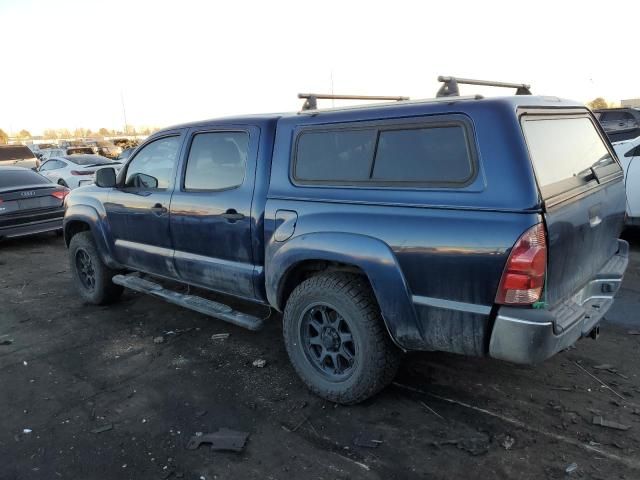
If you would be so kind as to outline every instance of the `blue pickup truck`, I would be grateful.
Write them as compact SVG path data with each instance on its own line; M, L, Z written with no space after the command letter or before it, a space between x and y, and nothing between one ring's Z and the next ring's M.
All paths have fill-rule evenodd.
M76 189L67 197L64 233L75 283L83 301L99 305L115 301L125 286L256 331L266 320L234 309L206 296L212 290L282 311L284 343L295 370L313 392L332 401L351 405L373 395L393 379L404 351L429 350L488 357L533 365L574 344L579 338L598 335L599 324L620 285L628 260L628 243L618 239L624 220L625 195L622 171L609 141L591 112L581 104L552 97L521 95L493 98L459 96L450 78L437 98L322 110L310 95L302 112L227 118L185 124L157 132L136 149L119 173L107 168L99 170L95 185Z

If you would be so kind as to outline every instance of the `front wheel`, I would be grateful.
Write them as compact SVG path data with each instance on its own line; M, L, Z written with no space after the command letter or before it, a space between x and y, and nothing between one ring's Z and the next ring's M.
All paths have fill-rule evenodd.
M118 299L124 288L113 283L112 278L117 272L106 266L102 261L99 255L92 236L90 232L84 231L73 236L70 242L69 251L70 266L75 286L83 300L90 304L101 305L110 303Z
M306 385L316 394L328 400L343 404L355 404L372 396L390 383L397 371L402 353L392 342L386 330L374 295L364 277L358 275L333 272L311 277L300 284L289 297L285 310L283 330L286 348L293 366Z

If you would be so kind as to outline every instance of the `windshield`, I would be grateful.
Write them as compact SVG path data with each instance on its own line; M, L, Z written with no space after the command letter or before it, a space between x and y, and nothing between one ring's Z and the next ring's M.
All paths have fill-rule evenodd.
M75 155L73 156L66 157L67 160L71 162L81 166L98 165L102 165L113 164L114 162L104 157L96 155Z
M526 118L523 122L523 129L540 188L552 186L571 178L582 178L591 176L594 169L615 163L604 142L589 117L566 117L560 116L556 118L545 117L541 118Z
M34 158L33 152L27 147L23 145L13 145L9 146L0 146L0 161L13 160L30 159Z

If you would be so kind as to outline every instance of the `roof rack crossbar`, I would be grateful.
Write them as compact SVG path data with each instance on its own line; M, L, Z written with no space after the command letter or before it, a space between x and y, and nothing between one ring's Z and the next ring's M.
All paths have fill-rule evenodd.
M305 93L299 93L298 98L306 100L302 108L303 111L308 110L313 110L317 109L317 99L329 99L352 100L370 100L393 101L402 101L409 100L409 97L401 96L379 96L357 95L341 95L327 94Z
M526 84L481 80L447 76L439 76L438 81L443 83L436 96L438 97L459 96L458 84L462 84L497 87L510 88L516 88L516 95L531 95L530 85Z

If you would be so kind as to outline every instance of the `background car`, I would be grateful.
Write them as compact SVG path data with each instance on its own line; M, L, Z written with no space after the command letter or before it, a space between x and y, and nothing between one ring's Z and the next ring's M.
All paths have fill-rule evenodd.
M137 147L131 147L129 148L125 148L120 154L117 158L118 161L124 161L129 158L135 149Z
M611 142L633 139L640 136L640 109L634 108L614 108L610 109L604 109L593 111L605 131Z
M40 162L29 148L24 145L0 145L0 166L16 166L34 169L40 166Z
M625 186L627 198L627 208L626 212L627 216L626 225L640 225L640 136L633 139L616 142L612 144L623 168L625 179Z
M40 150L39 155L39 159L43 162L50 158L59 156L63 156L67 154L67 148L49 148Z
M0 166L0 237L15 237L50 231L61 231L64 212L64 199L69 192L68 188L53 183L41 175L29 169L18 167Z
M96 140L94 141L88 141L86 145L92 147L95 153L108 158L115 159L122 153L122 148L113 144L113 143L106 141L102 141Z
M87 155L92 155L97 153L95 148L94 147L83 145L85 146L71 146L66 149L66 155L82 154Z
M93 184L95 179L95 172L101 168L108 167L112 167L118 170L122 167L120 163L98 155L68 155L50 158L39 167L38 172L53 182L72 189L85 185Z

